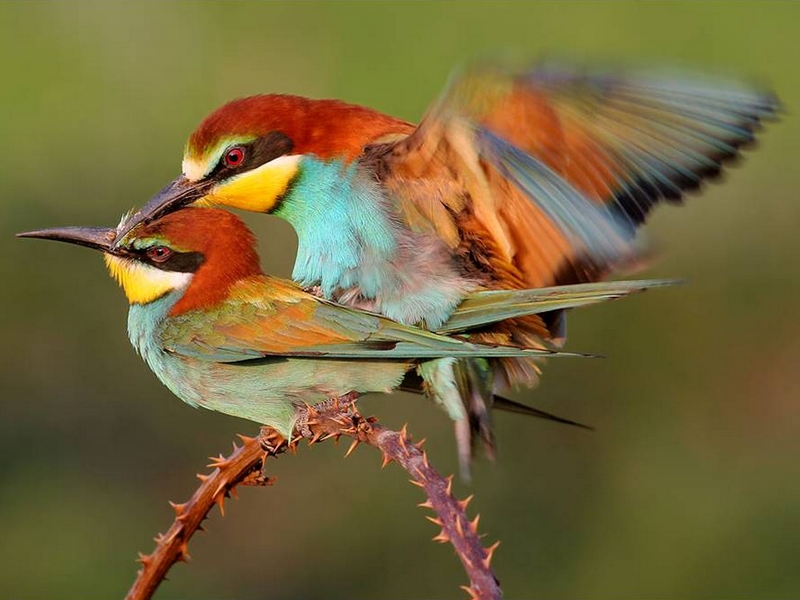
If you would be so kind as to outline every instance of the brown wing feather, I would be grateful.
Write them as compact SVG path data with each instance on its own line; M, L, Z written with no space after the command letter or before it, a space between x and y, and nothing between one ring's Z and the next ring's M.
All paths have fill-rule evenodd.
M709 86L688 81L627 77L614 74L596 75L546 69L515 76L491 67L458 75L412 134L395 142L369 147L361 159L370 165L412 229L436 232L463 261L465 271L490 288L536 287L598 280L620 265L592 250L592 245L553 220L545 208L561 201L541 191L533 193L508 177L502 160L480 141L483 129L501 137L545 166L586 200L586 207L602 206L629 227L641 225L652 206L660 200L679 200L683 191L696 188L703 179L718 173L723 162L734 157L741 145L751 140L760 120L776 110L774 97L731 85ZM503 322L480 335L481 341L538 345L544 338L559 342L564 334L561 314ZM509 384L535 381L539 368L529 360L502 360L496 373Z
M776 110L775 97L728 83L714 86L687 79L664 79L575 72L546 68L515 76L495 68L479 68L457 77L411 136L366 152L387 191L396 199L408 223L415 228L433 230L466 260L466 268L482 273L492 287L542 286L598 279L613 265L605 265L545 213L540 202L555 202L552 198L533 198L498 170L498 162L481 143L478 131L484 127L544 164L591 202L607 206L635 226L641 223L652 206L661 199L678 200L684 190L696 188L703 179L718 173L724 161L735 157L741 145L751 140L760 120Z

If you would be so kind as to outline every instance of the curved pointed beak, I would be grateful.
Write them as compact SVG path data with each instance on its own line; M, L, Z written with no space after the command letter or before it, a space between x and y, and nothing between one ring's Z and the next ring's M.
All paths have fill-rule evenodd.
M148 201L145 206L128 217L118 230L116 241L120 240L137 225L155 220L164 215L194 202L204 196L213 185L214 181L206 181L194 182L181 175L167 185Z
M53 228L24 232L16 234L17 237L47 239L79 245L103 251L109 253L113 253L113 246L117 233L117 229L94 227L64 227L60 228Z

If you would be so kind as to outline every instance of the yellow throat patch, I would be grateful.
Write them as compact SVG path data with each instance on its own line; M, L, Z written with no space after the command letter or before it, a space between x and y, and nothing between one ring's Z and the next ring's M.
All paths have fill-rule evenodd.
M189 273L165 271L137 261L108 254L104 254L105 263L111 275L122 287L130 304L146 304L155 300L170 292L187 286L191 280L193 274Z
M287 190L290 183L297 173L300 155L290 155L277 158L255 169L245 172L217 185L208 195L195 205L201 206L218 205L256 212L269 212L275 205L278 200Z

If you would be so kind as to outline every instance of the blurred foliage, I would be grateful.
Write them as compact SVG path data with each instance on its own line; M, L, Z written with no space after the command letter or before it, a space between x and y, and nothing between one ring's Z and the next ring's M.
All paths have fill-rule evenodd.
M688 284L572 315L570 348L606 354L606 361L560 361L548 366L541 388L518 397L597 426L595 434L498 414L499 463L478 463L472 485L459 484L459 493L475 492L483 532L503 541L495 563L508 597L599 598L776 598L797 595L800 491L800 322L795 316L800 288L800 201L800 127L795 115L799 103L800 3L747 3L499 3L1 2L0 7L0 282L0 354L0 598L121 597L133 579L136 551L152 548L151 536L168 526L172 513L165 501L188 498L207 456L227 449L236 432L254 433L257 425L185 406L160 385L126 342L124 298L104 273L99 257L81 248L13 239L15 231L66 224L111 224L178 174L183 140L207 111L234 97L268 90L344 99L417 120L455 65L474 57L505 56L521 61L549 54L589 62L686 65L750 78L778 91L788 111L780 123L768 125L758 151L684 208L661 208L646 230L658 259L645 275L688 278ZM454 597L465 577L449 549L427 541L435 532L415 506L422 498L397 467L381 471L378 453L363 448L345 462L342 449L329 444L269 464L276 488L245 489L224 520L215 515L191 548L193 562L175 569L158 597L285 598L328 596L357 598ZM457 466L447 417L419 399L398 395L365 399L364 410L427 439L434 462L445 472ZM274 218L247 218L262 239L265 269L288 276L296 243L289 227Z

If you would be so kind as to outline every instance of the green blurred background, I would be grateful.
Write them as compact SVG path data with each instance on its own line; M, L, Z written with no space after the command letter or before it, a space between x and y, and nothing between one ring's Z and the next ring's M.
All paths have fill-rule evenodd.
M255 424L185 406L160 385L126 342L126 303L96 255L80 248L13 239L13 231L68 224L114 225L123 211L140 204L178 173L184 139L205 114L228 99L267 90L346 99L415 121L436 95L454 66L474 57L507 56L520 60L552 55L588 62L600 61L687 65L749 78L777 90L788 110L780 123L768 125L758 150L684 208L661 208L646 231L659 257L645 276L686 277L690 284L573 314L569 348L606 354L606 361L558 361L548 366L541 387L518 397L596 426L595 434L505 415L495 418L501 448L498 464L477 463L472 486L458 484L458 494L473 493L487 541L503 540L495 564L508 598L786 598L800 594L800 324L799 318L800 129L795 114L800 98L800 3L211 3L1 2L0 9L0 332L0 598L120 598L134 579L136 551L151 551L153 534L166 529L173 515L165 501L188 498L209 455L228 451L235 433L257 432ZM465 577L450 548L428 541L435 531L415 505L423 498L396 466L382 471L376 451L362 448L345 462L344 448L327 444L270 462L268 473L280 479L273 489L244 489L223 520L217 513L191 547L192 563L175 567L158 598L458 597ZM457 469L450 426L445 415L416 398L397 395L364 399L364 410L427 439L434 462L446 473ZM295 238L287 224L267 217L247 218L262 239L265 269L286 276L293 262Z

